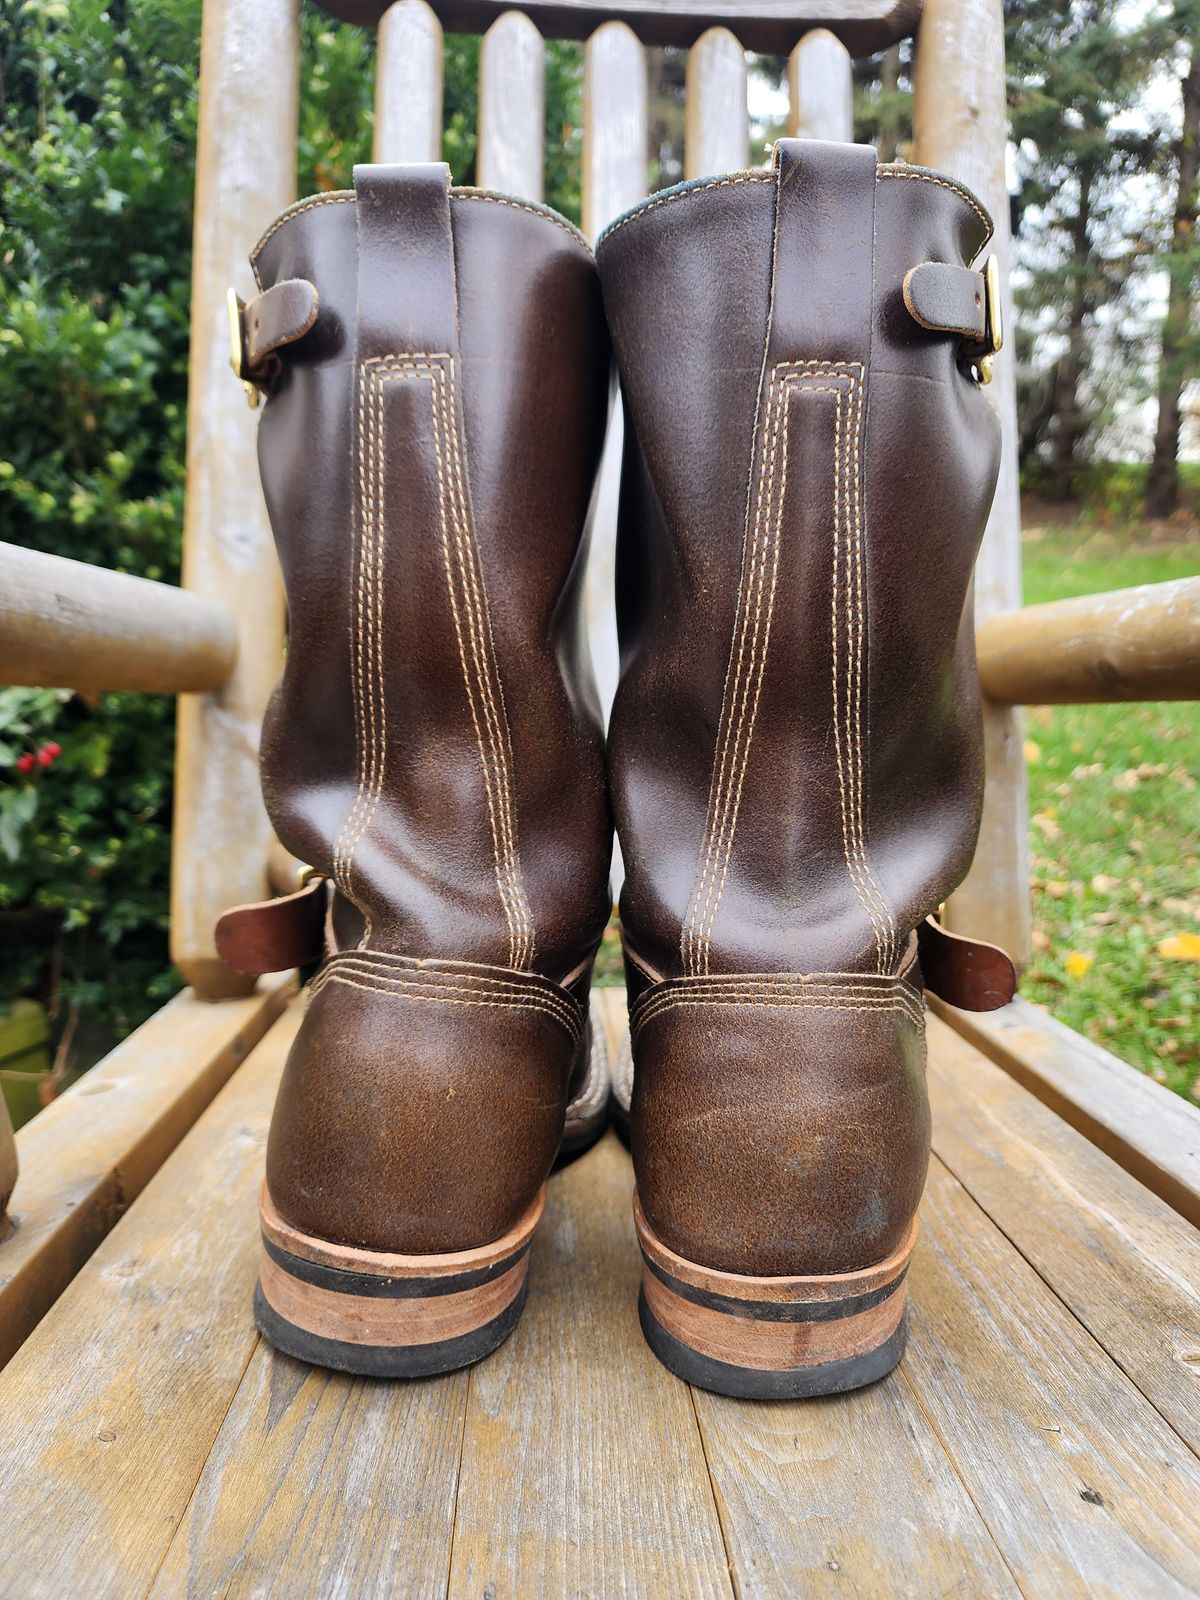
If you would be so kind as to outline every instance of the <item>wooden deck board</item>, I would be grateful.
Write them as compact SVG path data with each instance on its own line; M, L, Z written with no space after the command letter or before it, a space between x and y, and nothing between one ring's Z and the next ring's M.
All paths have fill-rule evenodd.
M297 1014L293 1007L218 1097L0 1377L0 1595L358 1594L419 1596L634 1595L1164 1595L1200 1593L1200 1461L1196 1460L1197 1236L1188 1224L944 1026L930 1028L936 1152L913 1270L912 1346L896 1375L859 1395L817 1402L754 1405L688 1391L649 1356L636 1323L638 1264L629 1214L631 1163L614 1136L552 1178L546 1221L535 1244L529 1308L516 1336L477 1369L429 1382L392 1385L325 1374L276 1355L254 1334L248 1303L256 1262L255 1193L270 1102ZM613 996L605 1017L615 1034L621 1002Z

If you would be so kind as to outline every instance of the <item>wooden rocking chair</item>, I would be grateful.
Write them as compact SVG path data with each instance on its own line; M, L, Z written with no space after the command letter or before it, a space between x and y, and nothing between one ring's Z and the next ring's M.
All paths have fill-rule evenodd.
M283 648L284 604L255 465L255 419L239 401L228 370L225 286L248 290L246 254L263 225L295 197L298 0L205 0L198 154L184 588L179 590L0 545L0 681L180 696L171 946L190 987L28 1126L14 1142L0 1117L0 1595L225 1593L783 1595L844 1583L860 1593L1186 1593L1200 1588L1200 1113L1024 1002L971 1019L940 1006L929 1027L936 1144L917 1259L913 1344L893 1379L842 1401L749 1406L690 1391L654 1362L638 1333L629 1159L612 1136L554 1180L521 1330L481 1367L430 1382L393 1386L327 1375L274 1355L256 1336L249 1309L256 1257L255 1196L270 1105L298 1015L292 974L250 990L217 960L211 930L220 911L286 884L257 788L257 731ZM646 193L646 44L687 46L687 176L749 164L745 47L789 56L790 131L815 138L851 138L851 60L916 34L915 159L965 180L992 210L1008 319L1002 0L617 0L532 0L521 13L481 0L331 0L328 11L378 29L375 159L440 157L442 27L482 32L478 183L535 199L542 190L543 35L585 39L584 230L590 235ZM1004 426L1005 461L975 585L989 760L985 823L975 868L947 910L951 925L1028 953L1029 905L1020 703L1197 697L1200 581L1021 611L1013 364L1001 356L991 391ZM600 673L613 680L611 541L600 538L590 578ZM606 994L612 1046L623 1027L623 993ZM610 443L608 525L617 456Z

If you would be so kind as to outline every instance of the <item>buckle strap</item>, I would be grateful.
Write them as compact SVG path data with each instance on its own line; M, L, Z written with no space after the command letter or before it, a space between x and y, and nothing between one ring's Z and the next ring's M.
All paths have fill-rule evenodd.
M1009 1003L1016 993L1017 973L1011 958L999 946L966 938L950 932L931 915L916 929L922 978L925 988L958 1009L979 1012L995 1010Z
M237 972L256 976L306 965L320 959L324 952L327 894L325 877L315 873L293 894L257 903L242 904L222 914L215 927L215 945L222 960Z
M300 339L315 325L319 309L319 294L314 284L302 279L289 279L273 285L246 304L231 287L227 294L231 347L231 366L245 388L250 406L256 408L261 393L266 392L281 368L276 352Z
M904 304L915 322L927 330L955 335L964 342L964 354L976 360L982 382L990 382L992 357L1002 348L1003 340L997 258L990 256L981 272L948 263L927 262L911 268L905 277L903 289Z

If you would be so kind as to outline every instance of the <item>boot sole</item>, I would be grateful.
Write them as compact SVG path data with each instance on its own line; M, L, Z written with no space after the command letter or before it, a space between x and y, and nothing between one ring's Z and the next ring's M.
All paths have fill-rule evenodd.
M525 1304L530 1245L545 1203L545 1185L530 1210L504 1238L489 1246L450 1255L406 1255L342 1246L295 1230L278 1215L264 1182L261 1196L262 1258L253 1302L256 1326L274 1348L311 1364L361 1375L390 1378L426 1377L471 1365L496 1349L517 1325ZM592 1001L592 1047L585 1083L568 1106L559 1160L580 1153L603 1134L608 1118L608 1060L601 1015Z
M265 1185L261 1193L262 1258L253 1304L259 1330L276 1349L315 1365L367 1376L411 1378L431 1376L474 1363L494 1350L516 1326L525 1302L531 1241L545 1205L545 1186L517 1225L494 1244L467 1251L434 1255L405 1255L340 1245L302 1233L279 1218Z
M795 1399L843 1393L875 1382L896 1367L907 1340L907 1290L905 1276L917 1233L916 1218L901 1248L878 1266L842 1275L795 1277L755 1277L720 1271L689 1262L662 1244L648 1224L634 1195L634 1216L644 1262L639 1314L646 1341L663 1364L692 1385L733 1397L753 1399Z

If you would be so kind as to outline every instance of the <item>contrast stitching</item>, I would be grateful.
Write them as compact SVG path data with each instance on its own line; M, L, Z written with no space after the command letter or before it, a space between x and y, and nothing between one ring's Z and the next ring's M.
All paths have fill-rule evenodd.
M481 762L498 889L510 936L510 965L520 971L531 963L534 951L532 916L524 890L517 847L511 783L511 746L472 524L467 508L454 396L454 361L446 351L372 357L359 364L359 536L355 608L353 684L359 747L359 771L355 798L335 844L335 881L351 901L353 856L371 824L382 794L385 751L382 631L384 514L383 404L387 383L414 378L429 379L443 557L459 656ZM371 917L360 904L366 924L360 948L365 948L372 934ZM464 615L470 646L469 658L463 631Z
M556 992L549 987L522 982L507 982L497 979L470 979L459 973L447 973L444 981L439 981L439 974L428 969L388 968L375 960L376 952L345 951L332 958L313 981L320 981L332 971L347 970L365 978L371 978L387 985L437 989L449 988L480 993L494 997L534 997L548 1005L559 1008L565 1015L576 1017L580 1011L578 1004L562 991Z
M712 932L728 879L741 798L765 672L774 607L786 493L789 440L787 406L793 392L834 395L835 402L833 553L831 595L831 666L835 743L845 860L850 881L870 923L881 974L894 963L895 926L888 902L870 865L865 846L862 716L863 644L865 633L864 540L860 476L865 387L862 363L814 360L778 363L771 371L745 576L742 580L701 860L680 947L686 969L691 976L710 972ZM845 617L847 654L844 684L839 649L842 613ZM844 602L840 574L843 551L846 565Z
M849 1001L820 997L805 997L787 998L779 996L751 996L689 997L679 996L666 997L652 1006L648 1006L631 1020L631 1036L635 1038L649 1021L671 1009L687 1005L700 1005L718 1007L733 1007L751 1005L760 1008L843 1012L860 1016L872 1010L888 1014L894 1013L906 1017L918 1031L923 1032L923 1016L899 998L867 1002L853 998Z
M515 993L507 994L476 990L468 986L425 984L407 984L386 980L376 973L339 965L314 980L312 990L317 993L331 981L357 982L381 993L410 994L415 997L437 998L443 995L462 996L497 1005L527 1006L542 1010L556 1018L569 1030L580 1031L580 1018L568 1009L551 1003L544 995Z
M977 216L985 229L984 245L994 232L992 221L974 196L965 188L944 177L927 171L889 166L880 166L877 170L877 179L906 179L925 182L944 188L959 196Z
M410 992L400 989L389 989L371 982L360 982L335 972L331 974L319 984L310 985L310 997L313 997L329 984L334 983L365 992L412 1003L426 1003L485 1008L534 1011L545 1015L564 1029L573 1042L578 1042L580 1032L577 1026L569 1025L561 1014L535 1000L498 1000L483 998L452 998L449 994L436 993Z
M540 206L488 191L471 188L459 188L451 191L450 197L452 201L474 201L495 204L526 212L552 223L563 231L585 250L590 258L593 253L585 235L568 220L557 213L552 208Z
M337 191L301 199L283 211L260 238L250 253L250 264L258 281L258 260L268 241L292 218L304 212L326 204L355 203L356 193L352 191Z
M747 172L728 176L681 189L649 201L615 221L601 233L598 245L603 244L624 226L663 206L689 199L708 190L747 183L775 183L775 174L767 170L753 170Z

